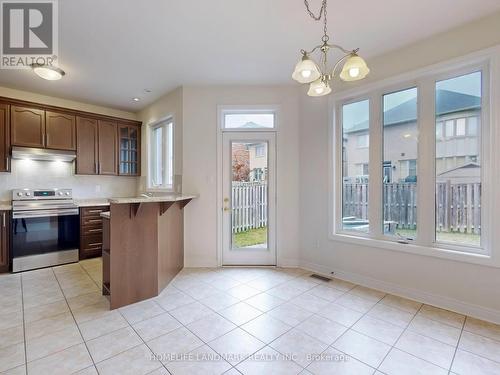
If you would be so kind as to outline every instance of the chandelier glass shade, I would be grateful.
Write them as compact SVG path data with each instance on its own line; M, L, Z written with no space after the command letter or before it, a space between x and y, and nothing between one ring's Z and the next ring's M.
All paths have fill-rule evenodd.
M295 67L292 77L294 80L302 84L310 84L308 95L317 97L327 95L332 92L331 85L331 81L337 76L339 68L342 66L339 76L341 80L349 82L360 80L366 77L370 71L366 63L358 54L358 49L348 50L338 45L329 43L329 38L327 30L327 0L322 0L322 4L318 15L317 16L310 10L308 0L304 0L307 11L312 18L317 21L323 19L324 27L324 34L322 38L322 43L309 51L301 50L302 57ZM339 50L343 54L331 69L328 68L328 54L331 49ZM317 52L321 58L321 64L317 64L310 56Z

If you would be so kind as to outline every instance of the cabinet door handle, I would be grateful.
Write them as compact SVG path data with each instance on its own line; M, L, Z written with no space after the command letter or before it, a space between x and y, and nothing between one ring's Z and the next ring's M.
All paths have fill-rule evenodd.
M47 132L45 135L45 146L48 146L49 144L49 135Z
M98 164L99 163L95 162L95 173L98 173Z
M88 244L89 247L97 246L101 246L103 244L101 243L91 243L93 244Z
M2 224L5 229L6 226L6 214L7 213L3 212L2 219Z
M88 221L89 223L100 222L103 220L101 219L89 219Z
M88 213L100 213L103 211L101 210L89 210Z
M87 231L89 232L102 232L102 229L91 229L89 230Z

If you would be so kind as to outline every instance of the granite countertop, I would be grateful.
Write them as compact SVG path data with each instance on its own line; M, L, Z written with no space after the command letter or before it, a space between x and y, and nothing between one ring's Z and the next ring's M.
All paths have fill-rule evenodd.
M96 198L94 199L76 199L74 200L75 204L79 207L83 207L102 206L108 206L110 205L109 200L108 198Z
M108 202L115 204L145 203L166 202L173 202L193 199L198 197L198 195L180 194L169 194L169 195L146 197L117 198L110 198Z
M11 201L0 201L0 210L4 210L7 211L12 209L12 206Z

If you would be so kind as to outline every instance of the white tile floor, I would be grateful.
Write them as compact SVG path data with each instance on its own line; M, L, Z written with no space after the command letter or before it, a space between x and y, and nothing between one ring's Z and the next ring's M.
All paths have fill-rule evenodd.
M396 374L500 374L500 326L401 298L335 279L328 283L310 278L306 271L294 269L245 268L203 269L184 269L159 297L110 312L108 301L100 294L101 259L93 259L70 265L12 275L0 275L0 373L5 374L191 374Z

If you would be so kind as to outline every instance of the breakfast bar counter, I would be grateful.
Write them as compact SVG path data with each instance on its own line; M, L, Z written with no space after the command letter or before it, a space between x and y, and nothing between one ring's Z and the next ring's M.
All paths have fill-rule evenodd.
M110 199L110 210L108 215L101 214L103 221L103 293L109 297L111 310L157 296L168 284L183 267L184 261L183 234L184 208L196 195L177 195L154 197L120 198Z

